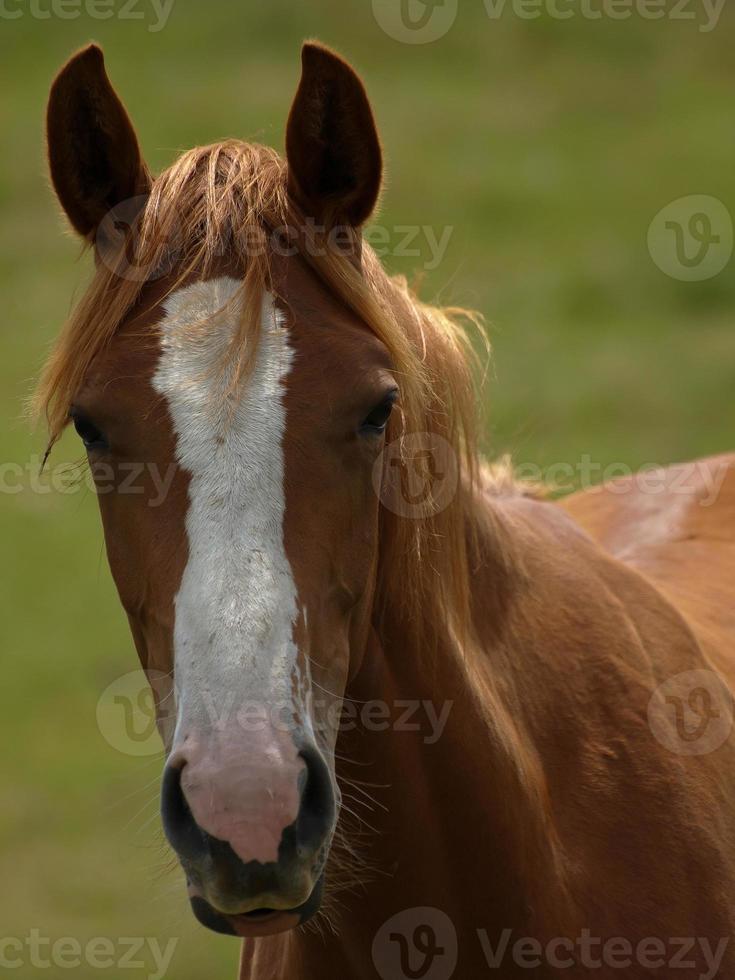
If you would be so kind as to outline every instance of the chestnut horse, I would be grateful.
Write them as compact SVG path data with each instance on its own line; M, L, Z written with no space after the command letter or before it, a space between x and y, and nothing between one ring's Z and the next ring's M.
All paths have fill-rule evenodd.
M96 272L47 364L36 398L49 421L51 445L70 420L82 438L96 479L109 562L143 667L152 681L166 757L162 789L163 828L184 869L194 915L213 930L243 937L242 979L557 977L735 977L735 750L731 689L735 666L735 456L725 456L593 489L556 503L479 460L475 439L474 365L462 311L428 307L385 271L359 232L377 205L382 171L380 143L363 85L348 64L323 46L308 42L286 132L286 156L236 139L189 151L155 179L143 161L131 122L106 75L99 47L77 52L53 82L48 109L48 149L53 186L74 229L95 248ZM163 503L155 500L154 472L171 476Z

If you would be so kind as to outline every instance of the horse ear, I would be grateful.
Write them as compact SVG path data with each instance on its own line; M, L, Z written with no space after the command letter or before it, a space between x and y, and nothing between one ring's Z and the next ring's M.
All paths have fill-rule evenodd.
M127 113L106 75L102 50L92 44L78 51L62 68L52 83L47 110L47 138L50 175L58 198L72 225L80 235L90 238L108 211L122 201L148 193L151 183L150 175L141 157L136 135Z
M302 76L288 119L286 137L289 191L306 214L329 226L345 222L355 227L364 223L373 211L380 192L382 169L382 154L373 115L363 84L352 68L334 52L316 43L305 43L302 49Z

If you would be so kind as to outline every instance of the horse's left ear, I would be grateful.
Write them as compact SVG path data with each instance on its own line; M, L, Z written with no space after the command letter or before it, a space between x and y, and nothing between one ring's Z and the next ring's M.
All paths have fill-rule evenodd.
M336 54L324 46L309 42L302 47L302 76L288 119L286 137L289 191L306 214L329 227L345 223L355 227L362 225L374 210L380 191L382 171L382 154L372 111L363 84L352 68Z

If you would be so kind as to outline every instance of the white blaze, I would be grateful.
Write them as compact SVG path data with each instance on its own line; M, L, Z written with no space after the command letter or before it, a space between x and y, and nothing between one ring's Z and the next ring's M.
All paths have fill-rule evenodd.
M216 716L241 707L243 699L263 706L292 703L297 656L292 631L297 613L296 589L284 544L284 383L294 355L271 294L264 295L260 342L254 365L241 386L232 390L232 368L222 371L222 363L240 316L239 301L230 302L242 284L233 278L223 277L183 287L164 301L166 316L161 322L161 356L152 385L166 400L177 438L177 461L190 474L189 505L186 521L189 555L175 603L174 656L179 726L193 722L197 728L234 721Z

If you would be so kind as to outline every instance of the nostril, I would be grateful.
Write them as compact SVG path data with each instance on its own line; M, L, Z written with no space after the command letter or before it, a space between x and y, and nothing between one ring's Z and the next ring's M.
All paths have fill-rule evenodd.
M181 784L182 768L167 765L164 771L161 796L161 809L163 828L168 841L181 857L193 859L201 855L206 849L206 838L194 819L183 792Z
M301 750L300 755L306 766L305 781L302 787L301 805L297 822L297 833L299 844L308 847L316 847L323 842L325 833L332 825L335 813L335 802L333 786L327 765L321 754L315 746L309 746Z

